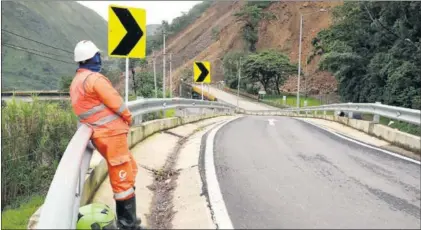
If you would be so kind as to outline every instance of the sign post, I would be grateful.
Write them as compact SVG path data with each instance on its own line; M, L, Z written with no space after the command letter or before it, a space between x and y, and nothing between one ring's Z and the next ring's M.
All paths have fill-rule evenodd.
M125 102L128 103L129 62L129 58L145 58L146 50L146 28L146 10L139 8L132 8L113 5L109 5L108 10L108 57L126 58L125 83Z

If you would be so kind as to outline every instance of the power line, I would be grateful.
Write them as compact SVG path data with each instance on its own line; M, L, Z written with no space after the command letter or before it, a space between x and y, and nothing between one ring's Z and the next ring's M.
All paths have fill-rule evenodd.
M20 46L13 44L4 43L1 45L7 46L11 48L18 48L30 50L35 51L37 52L51 55L56 56L69 58L69 56L66 56L58 54L54 54L47 52L42 51L30 48Z
M24 51L35 55L43 57L49 59L56 61L63 62L63 63L75 65L75 63L68 62L63 60L57 59L55 59L51 57L39 54L38 53L29 51L24 49L12 47L10 46L5 46L7 47L15 49L20 51Z
M66 50L52 46L38 41L34 40L33 39L22 36L4 29L0 29L3 31L16 36L32 41L46 46L52 48L59 50L61 50L65 52L73 54L73 52L71 51Z

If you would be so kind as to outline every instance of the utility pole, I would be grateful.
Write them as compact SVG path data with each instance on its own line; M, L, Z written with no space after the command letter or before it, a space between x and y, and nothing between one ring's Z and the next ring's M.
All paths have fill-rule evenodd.
M129 89L128 87L129 81L128 82L129 77L129 59L127 56L126 60L126 64L125 77L126 78L125 81L125 101L126 105L128 103L128 99Z
M183 78L180 79L179 92L179 97L182 98L182 90Z
M239 109L239 94L240 86L241 70L241 56L238 62L238 79L237 94L237 106Z
M170 53L170 77L169 75L170 81L170 98L172 98L172 53Z
M204 85L202 81L201 86L201 99L203 102L204 98Z
M156 71L156 67L155 63L156 63L155 59L156 59L155 55L155 51L153 51L153 64L154 80L154 84L155 94L155 98L158 98L157 84Z
M312 12L304 14L300 14L300 26L299 45L299 50L298 67L298 71L297 90L297 108L301 107L300 106L300 83L301 65L301 53L302 35L303 21L303 17L304 15L308 15L320 12L327 12L327 10L323 8L322 8L317 11Z
M165 95L165 71L166 73L165 58L166 53L165 46L165 29L163 26L163 98L167 97Z
M300 83L301 65L301 49L302 33L303 19L303 15L300 15L300 27L299 44L299 52L298 69L298 74L297 91L297 108L301 107L300 106Z

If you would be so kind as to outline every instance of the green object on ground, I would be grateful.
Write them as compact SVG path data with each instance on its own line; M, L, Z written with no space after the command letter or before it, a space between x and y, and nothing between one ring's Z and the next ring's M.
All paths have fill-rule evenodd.
M108 205L98 203L89 204L84 206L79 209L78 219L76 229L116 229L116 218L114 213Z

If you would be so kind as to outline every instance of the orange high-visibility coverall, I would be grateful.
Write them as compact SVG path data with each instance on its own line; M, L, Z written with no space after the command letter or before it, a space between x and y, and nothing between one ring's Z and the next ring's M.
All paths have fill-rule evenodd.
M113 87L110 81L102 74L81 68L77 70L76 75L73 80L70 87L70 94L73 110L78 117L80 122L89 126L93 129L93 134L91 138L94 145L101 154L107 161L109 176L115 200L125 200L134 196L134 184L138 169L135 161L129 150L127 137L132 118L131 114L120 95Z

